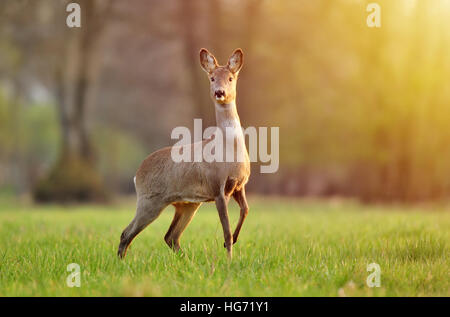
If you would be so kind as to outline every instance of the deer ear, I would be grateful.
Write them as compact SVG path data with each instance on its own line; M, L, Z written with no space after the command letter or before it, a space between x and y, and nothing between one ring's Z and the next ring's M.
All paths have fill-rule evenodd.
M243 64L243 51L239 48L237 48L229 58L227 66L232 73L238 73L240 70Z
M218 64L215 58L207 49L203 48L200 51L200 62L202 67L205 72L210 73L217 67L218 67Z

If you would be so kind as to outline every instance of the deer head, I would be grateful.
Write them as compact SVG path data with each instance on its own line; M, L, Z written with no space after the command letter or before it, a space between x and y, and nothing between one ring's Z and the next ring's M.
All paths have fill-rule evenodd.
M236 49L230 57L226 66L219 66L215 57L207 50L203 48L200 51L200 62L203 69L209 76L210 84L210 94L213 101L217 104L224 106L235 101L236 95L236 85L239 72L243 64L243 53L241 49Z

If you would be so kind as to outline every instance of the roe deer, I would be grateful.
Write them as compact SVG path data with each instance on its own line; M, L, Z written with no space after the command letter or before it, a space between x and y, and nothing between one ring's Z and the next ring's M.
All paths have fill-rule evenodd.
M200 49L200 60L203 70L208 74L210 81L210 92L215 108L217 127L224 132L231 130L234 149L242 152L243 159L230 162L205 161L199 162L175 162L171 156L171 150L183 151L188 147L192 154L196 147L206 145L211 140L206 140L182 146L177 147L167 147L154 152L145 159L137 171L135 179L135 186L137 194L137 208L135 217L122 233L118 250L118 256L123 258L133 238L158 217L164 208L171 204L175 207L175 215L167 233L164 238L167 244L175 251L180 250L180 237L199 207L204 202L215 201L223 229L225 244L230 259L232 255L232 244L236 243L240 230L249 210L244 189L250 174L250 163L240 122L236 108L236 84L239 72L243 63L243 53L241 49L236 49L230 57L226 66L219 66L214 56L205 49ZM240 206L240 217L233 235L230 227L227 207L231 194ZM231 138L228 134L225 138Z

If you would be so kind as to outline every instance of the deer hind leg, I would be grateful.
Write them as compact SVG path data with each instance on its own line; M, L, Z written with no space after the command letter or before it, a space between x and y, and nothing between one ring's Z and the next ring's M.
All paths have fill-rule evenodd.
M240 217L237 225L233 235L233 244L237 242L238 237L243 223L248 213L249 209L246 198L245 192L245 188L244 187L239 191L234 191L233 196L240 208Z
M134 218L128 226L124 230L122 233L118 250L118 256L121 258L125 257L127 249L135 237L146 227L158 217L166 205L161 201L157 198L153 197L151 198L143 197L139 197L138 200L136 214Z
M192 219L201 204L199 203L178 203L174 204L175 209L175 214L172 222L164 238L165 241L175 252L180 250L180 238L182 234Z

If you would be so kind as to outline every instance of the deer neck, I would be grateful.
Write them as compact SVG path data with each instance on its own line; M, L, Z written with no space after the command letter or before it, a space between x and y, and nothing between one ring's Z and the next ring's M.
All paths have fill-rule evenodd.
M242 131L239 117L236 108L236 104L233 100L233 102L224 105L215 103L216 115L216 124L222 131L225 135L227 129L233 129L237 130Z
M239 117L237 111L235 102L225 105L215 104L216 114L216 122L217 126L222 132L225 141L223 145L226 152L226 157L235 157L237 160L237 162L249 162L248 152L246 148L244 134L241 126ZM229 151L228 145L234 144L234 150ZM234 156L236 152L237 157Z

